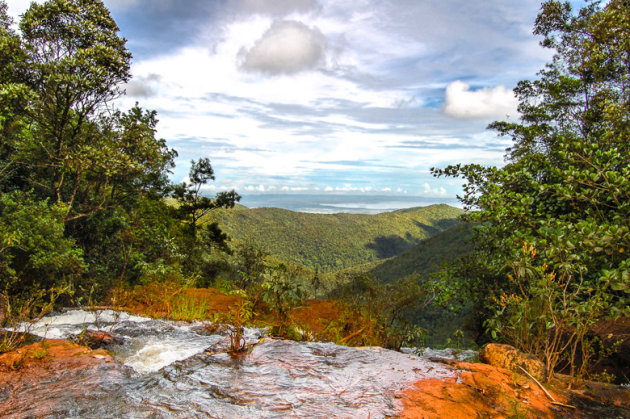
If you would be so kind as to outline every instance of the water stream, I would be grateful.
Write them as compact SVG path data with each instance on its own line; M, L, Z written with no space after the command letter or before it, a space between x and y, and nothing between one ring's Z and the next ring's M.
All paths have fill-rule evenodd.
M287 417L329 418L333 417L374 418L393 416L400 409L395 394L419 379L433 377L451 377L455 373L444 366L413 355L377 348L351 348L328 343L305 343L265 338L263 329L245 329L248 343L257 343L249 354L234 359L225 352L227 342L225 333L210 333L203 323L185 323L155 320L111 311L98 312L72 311L46 318L31 327L30 333L49 338L63 338L80 332L86 328L103 330L124 338L124 344L108 347L124 365L123 374L109 374L106 379L96 380L91 374L84 377L87 383L76 382L81 389L81 397L77 398L74 392L55 394L55 415L62 417L173 417L264 418Z

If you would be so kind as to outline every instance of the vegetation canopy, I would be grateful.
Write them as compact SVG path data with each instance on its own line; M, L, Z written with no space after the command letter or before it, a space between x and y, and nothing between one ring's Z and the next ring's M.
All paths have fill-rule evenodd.
M476 224L474 236L475 249L473 254L450 272L477 307L478 325L495 338L507 341L536 354L546 361L549 373L564 363L574 375L588 361L597 345L587 339L587 332L597 322L629 314L630 280L630 263L627 255L630 245L630 6L627 0L613 0L606 3L592 2L575 13L569 3L554 1L544 2L533 32L543 37L542 45L555 51L554 59L541 71L537 80L520 82L515 90L519 102L520 122L495 122L489 126L501 135L512 137L513 143L506 156L507 163L503 168L459 165L433 170L436 176L463 177L466 182L461 200L469 211L464 219Z
M6 300L26 300L42 291L58 296L57 288L68 290L60 301L73 297L75 304L101 296L115 284L128 284L175 275L183 278L199 270L183 261L198 260L195 229L189 223L213 207L230 207L240 197L234 192L222 194L213 200L199 196L199 186L214 179L209 159L201 159L193 165L192 185L171 186L168 177L177 153L156 136L158 119L155 111L142 109L138 104L126 111L115 108L113 101L124 94L124 86L130 79L130 55L107 8L98 0L50 0L41 4L33 3L24 14L16 32L4 1L0 1L0 218L0 291ZM205 242L224 241L225 237L217 226L205 230ZM167 205L165 198L170 194L182 201L177 209ZM0 305L3 311L18 305L5 302Z

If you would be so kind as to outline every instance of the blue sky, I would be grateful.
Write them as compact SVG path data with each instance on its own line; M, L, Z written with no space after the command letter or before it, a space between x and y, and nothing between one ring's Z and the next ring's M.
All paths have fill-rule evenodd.
M542 49L530 31L541 3L533 0L472 2L468 0L362 0L346 1L324 0L105 0L134 56L132 67L133 79L126 87L127 95L117 104L125 109L137 101L144 107L158 111L160 121L158 134L180 153L172 180L179 181L186 176L191 158L210 157L218 179L206 192L235 188L240 193L313 193L403 195L450 199L462 190L460 180L432 178L429 167L460 163L503 164L503 154L510 141L484 129L494 119L517 118L516 103L511 90L520 79L532 78L550 57L550 52ZM10 12L16 16L26 9L29 1L8 0Z

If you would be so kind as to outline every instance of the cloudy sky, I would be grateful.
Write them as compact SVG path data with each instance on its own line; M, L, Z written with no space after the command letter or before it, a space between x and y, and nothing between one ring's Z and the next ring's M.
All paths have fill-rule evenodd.
M508 141L484 129L493 119L518 118L512 89L520 79L532 78L550 57L530 32L540 5L536 0L489 0L481 2L466 0L216 0L105 0L134 56L132 67L133 79L126 88L127 96L121 100L120 107L129 107L137 100L143 107L159 111L159 135L180 153L173 179L177 182L186 176L191 158L210 157L218 179L208 190L235 188L239 193L266 192L352 193L452 197L462 189L459 181L432 178L428 168L461 162L501 165ZM29 1L8 0L10 11L15 17L24 11Z

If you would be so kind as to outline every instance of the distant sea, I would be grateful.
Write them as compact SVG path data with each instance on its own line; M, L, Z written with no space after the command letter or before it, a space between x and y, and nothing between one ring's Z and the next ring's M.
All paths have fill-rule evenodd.
M462 206L456 198L432 198L402 195L357 195L335 194L244 194L240 203L248 208L269 207L280 208L300 212L329 214L338 213L371 214L393 211L400 209L445 203L452 206Z

